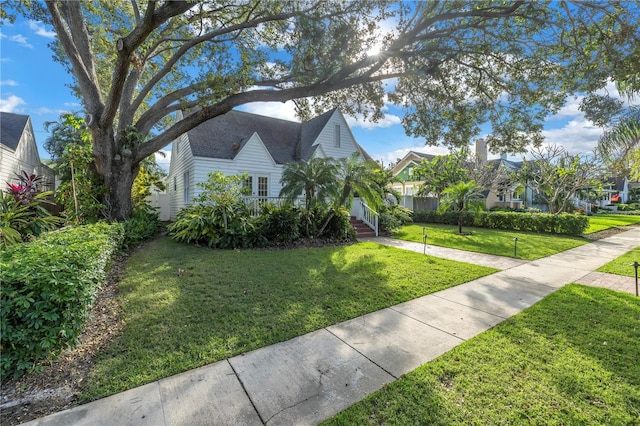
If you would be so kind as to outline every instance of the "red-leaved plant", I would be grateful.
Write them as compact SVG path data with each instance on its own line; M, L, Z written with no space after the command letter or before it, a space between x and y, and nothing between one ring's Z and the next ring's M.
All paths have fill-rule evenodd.
M21 174L15 173L20 182L16 184L6 182L8 186L7 192L13 196L17 202L23 205L27 205L31 203L36 195L40 192L38 187L43 177L36 174L30 174L23 170Z

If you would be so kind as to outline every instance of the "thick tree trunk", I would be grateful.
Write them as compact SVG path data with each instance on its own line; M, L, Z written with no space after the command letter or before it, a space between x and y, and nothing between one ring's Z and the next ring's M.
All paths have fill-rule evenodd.
M131 192L133 182L137 173L137 166L135 169L135 174L130 160L120 163L114 162L111 168L111 172L108 180L105 176L105 185L108 191L105 195L105 200L104 200L109 217L108 220L121 220L129 218L132 213L132 207Z
M102 177L105 188L105 192L103 202L105 206L106 219L110 221L128 219L132 213L131 191L133 182L139 170L139 163L135 162L133 154L128 148L117 150L117 144L114 138L113 130L92 129L94 158L97 173Z

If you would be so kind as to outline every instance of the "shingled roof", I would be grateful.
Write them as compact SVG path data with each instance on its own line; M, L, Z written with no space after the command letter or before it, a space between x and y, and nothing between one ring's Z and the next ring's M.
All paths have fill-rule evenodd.
M5 112L0 112L0 143L15 151L29 119L30 116Z
M334 113L334 109L303 123L288 121L234 110L209 120L201 124L187 133L193 156L226 159L233 159L254 133L257 133L272 157L277 164L284 164L294 161L310 159L317 147L313 143Z

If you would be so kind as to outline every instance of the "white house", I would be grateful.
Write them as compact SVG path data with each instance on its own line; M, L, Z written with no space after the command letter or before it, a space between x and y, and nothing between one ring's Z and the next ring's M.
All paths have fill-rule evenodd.
M20 174L24 171L30 174L34 173L43 177L42 190L54 190L54 171L41 162L31 122L30 116L4 112L0 112L0 187L4 190L7 182L12 183L17 183L16 174Z
M248 174L253 196L261 197L278 197L281 187L280 180L284 164L296 161L307 161L314 157L346 158L359 151L365 159L372 159L357 143L342 113L336 108L308 121L300 123L233 110L223 115L211 119L182 135L173 142L167 186L170 208L170 218L174 220L178 211L193 200L201 191L197 183L206 181L208 172L219 171L227 175Z

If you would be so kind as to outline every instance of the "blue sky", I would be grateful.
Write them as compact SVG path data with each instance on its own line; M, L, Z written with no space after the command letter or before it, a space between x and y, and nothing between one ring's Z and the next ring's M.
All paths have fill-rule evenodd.
M81 104L72 94L68 86L73 81L61 65L53 61L51 52L47 45L56 36L51 28L41 23L18 18L14 24L4 22L0 29L0 111L30 115L42 160L50 156L42 147L49 134L44 129L44 122L57 120L61 112L81 111ZM378 123L364 122L353 117L349 118L351 129L356 139L374 159L387 163L405 155L409 150L438 154L447 153L446 149L439 147L425 147L423 139L407 137L400 123L402 111L392 105L386 105L386 117ZM593 150L602 131L587 120L578 109L580 98L568 100L566 105L557 114L546 121L544 133L548 144L560 144L573 153L585 153ZM296 120L293 103L250 103L241 109L259 114L292 120ZM612 83L608 89L611 94L618 96ZM165 164L169 161L169 157L159 160Z

